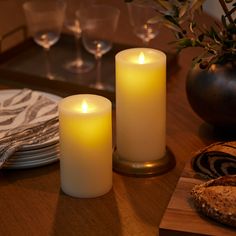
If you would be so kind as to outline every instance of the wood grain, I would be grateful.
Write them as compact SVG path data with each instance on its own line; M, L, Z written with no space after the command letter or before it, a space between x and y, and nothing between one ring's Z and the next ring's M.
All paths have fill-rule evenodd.
M0 170L0 235L44 235L75 235L90 236L118 235L127 236L131 235L146 236L158 235L158 228L164 213L185 163L190 159L192 153L213 142L223 138L215 134L213 129L205 124L194 114L187 101L185 91L185 79L191 64L191 58L200 51L191 49L180 55L179 60L180 69L168 79L167 86L167 144L176 157L177 163L174 169L163 175L150 178L136 178L123 176L116 173L113 174L113 188L109 193L101 197L93 199L78 199L67 196L60 189L60 174L59 163L33 169L13 171L9 170ZM0 79L5 86L0 86L0 88L21 88L27 85L32 88L55 93L64 96L76 93L89 92L95 92L84 87L74 87L57 82L48 86L45 80L37 81L36 77L32 78L23 74L8 73L0 67ZM128 23L127 14L123 1L111 1L122 8L122 16L115 40L115 42L136 45L141 45L141 41L134 35ZM152 41L150 46L164 50L169 48L168 42L173 39L172 34L164 30L156 39ZM114 94L101 92L100 95L114 97ZM115 138L115 120L113 120L114 132L112 132ZM23 82L16 80L20 77ZM207 17L201 20L208 20Z
M210 219L204 216L195 209L190 193L191 189L197 184L203 183L205 180L198 178L194 172L191 168L190 163L187 163L185 168L178 182L175 190L165 212L160 225L159 234L161 236L169 236L167 235L176 236L181 235L185 236L194 235L212 235L221 236L223 235L232 236L236 234L236 229L231 227L225 226Z
M166 174L160 176L149 178L136 178L123 176L116 173L113 174L113 188L107 195L94 199L75 199L64 194L60 189L60 174L59 163L39 168L19 171L8 171L4 170L0 172L0 218L1 224L0 231L0 235L95 235L120 235L124 236L135 235L143 236L150 235L157 235L160 222L177 182L184 165L186 161L190 158L192 153L212 142L220 138L215 136L211 128L205 125L192 111L187 102L184 90L185 77L190 63L191 63L189 52L182 54L179 61L181 69L168 80L167 87L167 144L174 154L178 163L175 168ZM61 87L56 82L54 87L47 88L47 83L40 82L40 90L50 91L54 91L55 93L86 92L85 88L78 89L77 91L72 91L66 87ZM21 83L17 84L8 82L10 88L22 87ZM34 84L34 79L30 82L30 76L27 80L28 84L37 88ZM115 138L115 120L113 120L114 131L113 134ZM4 78L11 80L10 75ZM0 76L6 75L3 72ZM195 53L192 49L190 53Z

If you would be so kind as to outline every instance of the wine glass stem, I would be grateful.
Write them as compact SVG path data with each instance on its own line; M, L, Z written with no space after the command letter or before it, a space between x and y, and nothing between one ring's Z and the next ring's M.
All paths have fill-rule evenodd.
M149 45L150 40L143 39L142 42L143 40L143 45L146 47L150 46Z
M76 50L77 56L76 54L76 59L78 66L82 65L83 63L83 61L81 51L81 44L80 42L81 34L75 34L76 46Z
M96 70L96 85L98 88L102 86L101 79L101 68L102 56L95 55L96 63L97 61Z
M50 61L49 56L49 52L50 48L48 47L46 48L44 48L45 59L46 71L46 77L49 79L54 79L54 77L51 71Z

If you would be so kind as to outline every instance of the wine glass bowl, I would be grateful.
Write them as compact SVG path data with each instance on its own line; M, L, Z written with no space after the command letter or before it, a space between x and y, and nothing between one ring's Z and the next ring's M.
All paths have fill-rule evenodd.
M59 40L64 19L64 15L66 7L65 2L58 0L53 0L49 1L28 1L23 4L23 8L25 15L28 28L34 40L37 44L45 49L46 55L46 76L50 79L55 78L51 72L50 65L48 57L48 52L52 45L53 45Z
M94 83L90 86L100 89L109 89L109 86L105 84L101 81L101 59L103 55L112 49L112 38L116 30L119 18L120 10L112 6L106 5L98 5L94 4L82 10L77 12L77 15L80 20L83 33L82 34L82 41L84 46L87 51L94 55L97 63L97 72L95 85Z
M156 28L156 30L152 25L145 23L147 24L144 24L139 27L134 27L134 33L142 40L144 44L147 44L158 35L159 31L160 30Z
M154 6L152 2L151 1L139 0L135 0L127 4L128 8L129 17L131 26L132 26L134 34L141 39L144 45L146 45L153 39L158 35L160 26L159 22L151 23L150 20L151 18L156 16L156 11Z
M94 55L96 56L94 57L100 57L111 50L112 48L112 42L111 42L107 40L98 40L93 38L87 37L89 36L84 36L82 40L83 40L83 44L87 51Z
M47 31L43 32L45 31L35 33L35 36L34 34L33 38L36 43L44 48L48 48L48 49L53 45L59 40L60 34L56 32L52 32L51 30L49 31Z

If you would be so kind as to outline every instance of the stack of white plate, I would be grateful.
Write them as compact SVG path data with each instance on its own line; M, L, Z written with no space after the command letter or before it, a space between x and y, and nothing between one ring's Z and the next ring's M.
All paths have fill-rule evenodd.
M12 169L19 169L36 167L46 165L55 162L59 160L59 137L57 134L56 136L46 141L44 141L40 143L29 145L24 145L9 158L7 160L4 164L3 168ZM7 97L11 97L18 93L19 93L20 90L3 90L1 91L0 92L0 101L6 99ZM58 101L62 98L52 94L41 92L37 92L45 98L47 98L51 100L57 107ZM43 118L46 122L47 118L46 120L44 116ZM3 107L0 107L0 112L2 108ZM48 119L50 119L49 115ZM0 126L0 130L1 132L1 128Z
M36 167L46 165L55 162L59 160L59 150L58 137L51 140L47 142L41 144L24 146L12 156L4 163L4 168L18 169Z

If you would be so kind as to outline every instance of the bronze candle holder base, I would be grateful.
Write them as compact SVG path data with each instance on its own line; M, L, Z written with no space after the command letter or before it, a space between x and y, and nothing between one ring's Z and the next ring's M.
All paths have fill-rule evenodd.
M164 156L160 159L152 161L144 162L134 162L125 160L120 157L118 153L116 147L113 153L113 170L121 174L138 177L146 177L159 175L164 173L168 171L174 167L176 162L175 163L175 158L173 154L169 148L167 146L165 156Z

